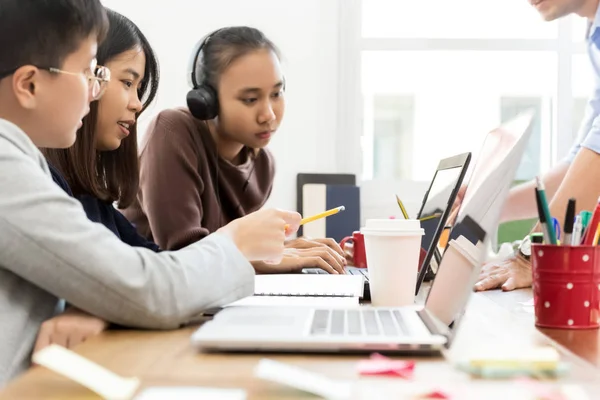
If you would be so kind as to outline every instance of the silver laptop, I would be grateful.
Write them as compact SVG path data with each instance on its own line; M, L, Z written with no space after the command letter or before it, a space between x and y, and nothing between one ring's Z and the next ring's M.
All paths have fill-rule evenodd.
M424 195L421 206L416 218L438 216L432 219L422 222L421 226L424 230L425 234L422 239L421 247L427 250L421 266L416 285L417 294L429 268L430 262L434 259L434 255L438 242L443 231L447 220L470 163L471 153L464 153L440 160L429 187ZM349 266L345 268L346 273L353 275L361 275L365 278L364 299L370 299L370 290L368 269ZM320 268L305 268L302 273L319 274L329 274Z
M442 257L437 276L433 283L425 306L415 306L392 308L371 307L367 306L351 308L277 307L231 307L219 312L212 321L207 322L192 335L192 342L199 350L210 352L238 351L249 352L367 352L377 351L389 353L420 352L437 352L451 344L480 268L475 268L470 277L458 282L451 274L439 274L444 269L453 267L446 262L449 258ZM485 180L493 182L493 191L472 194L472 198L460 210L461 218L453 229L473 242L480 239L487 229L496 229L501 207L510 187L531 133L532 113L527 113L493 131L489 135L502 136L503 144L512 143L504 152L496 152L493 156L502 158L501 163L478 162L479 166L494 166L485 171ZM440 282L450 276L453 285L459 285L460 301L447 301L456 309L443 311L455 316L451 322L442 323L429 309L431 296L437 286L444 287L448 282ZM485 246L479 245L480 253L479 260L483 260ZM490 186L478 181L482 188ZM474 170L473 177L482 175Z

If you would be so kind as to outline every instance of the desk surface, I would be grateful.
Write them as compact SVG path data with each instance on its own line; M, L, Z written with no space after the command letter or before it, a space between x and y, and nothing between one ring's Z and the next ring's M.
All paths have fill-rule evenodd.
M316 397L275 384L253 378L253 369L261 358L266 357L322 373L331 378L351 380L356 384L356 398L397 398L405 381L395 378L359 377L355 369L359 356L267 355L230 355L198 354L190 345L189 338L195 327L168 332L149 332L130 330L106 332L77 347L77 352L123 376L138 376L142 381L143 387L158 386L197 386L246 389L249 399L312 399ZM582 386L589 395L600 393L600 373L599 330L578 331L538 330L533 326L533 314L519 303L530 300L532 295L530 289L507 293L496 291L474 294L456 339L446 357L450 360L465 357L482 348L531 348L535 346L552 345L560 351L563 359L571 364L571 373L557 383L576 383ZM10 384L0 394L0 400L31 398L56 399L99 399L97 395L78 385L41 367L34 367ZM476 380L455 369L442 357L418 359L415 380L433 384L440 389L468 386L470 395L482 390L486 399L507 399L507 390L515 386L507 381L492 381Z

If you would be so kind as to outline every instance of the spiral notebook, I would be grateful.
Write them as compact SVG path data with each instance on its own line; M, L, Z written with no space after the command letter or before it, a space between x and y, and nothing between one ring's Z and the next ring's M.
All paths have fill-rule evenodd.
M329 297L363 297L364 282L362 276L354 275L297 274L275 274L273 275L257 275L255 278L255 296L306 296Z

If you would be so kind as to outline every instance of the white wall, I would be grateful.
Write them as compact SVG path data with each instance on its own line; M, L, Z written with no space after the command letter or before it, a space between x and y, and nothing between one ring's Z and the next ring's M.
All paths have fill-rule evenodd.
M196 0L103 0L104 5L127 16L140 27L157 53L161 68L161 80L157 99L154 105L145 112L140 121L140 132L144 132L149 120L160 111L167 108L185 105L188 63L193 47L204 35L217 28L234 25L249 25L260 29L282 50L287 89L286 93L287 109L283 124L270 145L277 162L277 171L273 193L267 205L295 210L295 182L297 172L336 172L335 145L337 126L338 88L338 52L339 22L338 14L339 0L220 0L216 1Z

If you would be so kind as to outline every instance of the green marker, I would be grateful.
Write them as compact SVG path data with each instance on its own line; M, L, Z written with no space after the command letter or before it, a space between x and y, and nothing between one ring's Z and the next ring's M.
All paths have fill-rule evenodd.
M581 241L583 241L586 236L588 227L593 215L592 212L588 211L581 211L579 215L581 216L582 226Z
M556 233L553 227L549 227L548 224L552 223L552 217L549 210L547 199L545 193L545 188L543 183L539 177L536 177L537 194L540 202L541 213L540 218L540 223L547 233L548 239L548 244L553 245L557 245Z
M584 232L585 230L589 224L590 221L592 217L592 212L588 211L583 211L580 213L582 220L582 224Z

